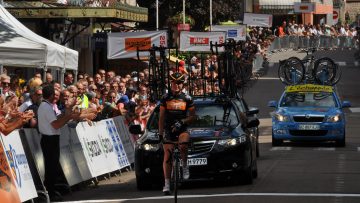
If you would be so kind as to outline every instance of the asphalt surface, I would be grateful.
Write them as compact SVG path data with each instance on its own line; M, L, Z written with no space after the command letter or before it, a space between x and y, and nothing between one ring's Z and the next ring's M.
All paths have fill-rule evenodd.
M253 85L244 96L249 105L260 108L260 157L257 162L259 175L252 185L242 185L234 184L227 180L220 182L197 182L185 185L180 188L178 202L235 202L260 203L264 202L289 203L311 202L318 203L356 203L360 202L360 103L360 69L354 61L353 51L334 50L316 53L321 56L328 56L338 62L343 72L343 76L337 87L340 97L351 102L352 108L346 110L347 127L346 132L346 147L338 148L332 143L295 143L289 142L280 147L271 147L271 123L269 113L274 109L267 107L268 100L278 100L285 86L277 79L277 62L281 59L285 59L291 56L305 57L305 54L298 51L291 51L275 53L271 56L270 63L266 74ZM64 200L80 202L154 202L158 203L174 201L172 196L162 196L161 188L145 191L137 191L134 171L128 171L119 176L105 180L101 180L97 186L89 185L64 196Z

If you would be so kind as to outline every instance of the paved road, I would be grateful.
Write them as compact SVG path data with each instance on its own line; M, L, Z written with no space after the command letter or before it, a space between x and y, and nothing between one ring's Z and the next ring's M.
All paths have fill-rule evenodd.
M360 110L356 107L360 107L360 67L355 66L350 52L335 51L331 53L337 62L344 62L341 66L343 70L343 78L338 85L337 89L343 100L350 100L354 108L347 110L347 143L345 148L337 148L331 143L286 143L280 147L271 147L271 125L269 113L273 110L266 106L268 101L272 99L278 99L284 87L277 78L277 60L294 55L302 58L304 53L291 52L272 54L269 68L266 75L255 83L253 87L244 96L250 105L259 107L261 121L260 150L261 156L258 161L259 176L252 185L236 185L225 182L200 182L187 185L181 188L179 202L229 202L266 203L270 202L283 203L317 202L322 203L339 203L360 202ZM124 173L119 177L113 177L109 180L104 180L96 187L89 187L65 196L65 200L84 202L84 200L94 200L90 202L173 202L172 197L162 195L160 190L140 191L136 190L134 171Z

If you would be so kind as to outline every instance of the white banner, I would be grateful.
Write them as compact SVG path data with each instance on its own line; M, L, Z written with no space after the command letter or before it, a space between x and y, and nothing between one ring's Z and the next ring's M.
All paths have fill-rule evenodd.
M133 58L137 58L137 48L140 50L146 50L150 49L153 45L167 47L167 31L143 31L141 32L133 32L111 33L108 34L108 41L107 58L110 59ZM139 57L145 57L149 56L149 52L140 52Z
M227 33L226 38L229 39L233 39L237 41L245 41L246 39L246 25L239 25L229 26L219 25L216 25L212 26L212 31L220 31L225 32Z
M225 42L226 37L226 33L224 32L188 32L184 31L180 33L180 51L192 51L207 52L211 52L210 43L214 44L216 43L221 44ZM218 51L222 52L224 50L223 47L218 47Z
M130 165L129 161L128 160L126 152L119 133L118 132L114 123L113 119L107 119L100 122L106 122L106 129L104 125L104 127L109 135L112 141L113 146L114 144L115 154L116 152L118 162L120 166L120 168L123 168Z
M77 125L76 130L78 136L80 141L83 148L84 154L91 173L92 177L95 177L111 172L120 168L116 159L116 155L113 149L113 145L109 145L109 138L108 134L100 129L104 127L106 132L106 127L100 122L94 123L94 126L89 126L87 122L82 122ZM113 167L115 163L118 167Z
M16 183L17 190L20 197L21 202L22 202L38 197L37 193L28 163L18 130L16 130L7 135L8 136L3 136L0 134L6 154L11 170L13 176Z
M273 17L272 15L264 14L246 13L244 15L244 20L243 24L245 24L249 26L269 27L272 27Z

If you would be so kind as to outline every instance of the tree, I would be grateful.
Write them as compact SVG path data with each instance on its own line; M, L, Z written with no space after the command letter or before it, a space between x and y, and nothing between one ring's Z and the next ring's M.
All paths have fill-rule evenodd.
M210 0L186 0L186 15L190 16L194 19L195 23L191 30L201 31L210 24L209 14ZM236 20L240 18L241 12L241 1L237 0L213 0L213 24L217 24L220 22L230 20ZM159 0L159 27L162 28L167 27L168 19L175 15L182 12L182 0ZM141 27L148 29L155 29L156 23L156 6L155 4L156 0L137 0L139 6L148 8L149 18L148 23L142 23Z

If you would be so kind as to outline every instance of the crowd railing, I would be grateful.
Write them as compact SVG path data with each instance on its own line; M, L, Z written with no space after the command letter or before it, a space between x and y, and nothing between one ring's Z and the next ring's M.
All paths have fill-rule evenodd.
M294 36L288 35L290 36L279 37L275 37L272 43L268 49L268 51L273 51L291 49L303 49L311 47L321 48L342 49L359 49L359 44L357 41L357 37L347 36L328 36L324 35L316 36Z
M134 163L134 142L122 115L114 118L93 122L91 126L86 122L81 122L74 128L67 125L61 128L60 141L60 163L64 176L64 183L60 181L58 187L70 189L70 186L89 181L96 182L98 177L107 176L114 172L116 173L125 168L131 168L131 164ZM7 136L0 135L0 145L5 153L1 154L1 160L6 160L1 163L3 168L9 167L14 180L12 184L15 184L16 190L10 192L18 196L21 202L30 201L40 196L48 202L50 202L49 196L43 184L45 171L43 154L40 146L41 136L36 129L26 129L15 130Z

